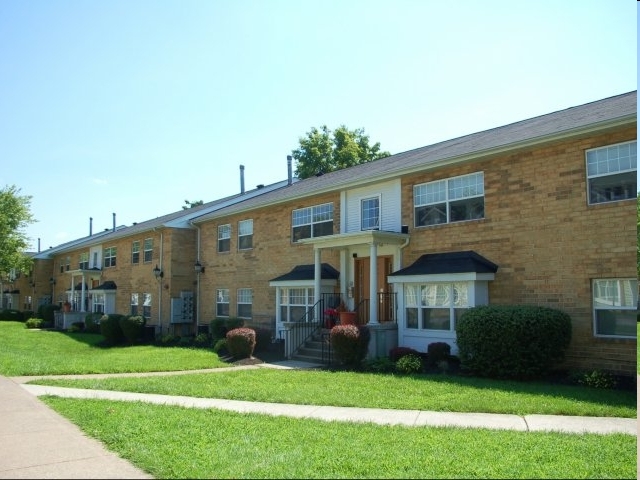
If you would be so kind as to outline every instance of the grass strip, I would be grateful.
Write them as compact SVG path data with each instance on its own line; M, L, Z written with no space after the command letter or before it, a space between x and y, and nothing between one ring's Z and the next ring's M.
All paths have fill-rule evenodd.
M406 376L387 374L298 370L280 370L261 368L254 370L238 370L212 373L138 378L118 378L67 380L44 379L30 382L35 384L185 396L294 404L465 412L503 413L521 415L536 414L591 416L636 417L636 394L630 391L596 389L579 386L529 382L504 381L461 376L429 375Z
M136 372L169 371L224 367L229 366L210 350L184 347L161 347L150 345L121 346L106 348L99 346L103 339L102 335L54 331L25 329L24 323L0 321L0 374L7 376Z
M86 434L103 442L107 447L157 478L636 478L636 438L632 436L499 431L446 428L416 428L343 423L163 406L138 403L41 397L47 404L78 425Z

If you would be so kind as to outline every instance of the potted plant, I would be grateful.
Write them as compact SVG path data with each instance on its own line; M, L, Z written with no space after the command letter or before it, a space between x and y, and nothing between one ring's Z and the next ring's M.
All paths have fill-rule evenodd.
M69 301L65 301L63 304L63 312L70 312L71 308L71 305Z
M338 309L334 308L328 308L324 310L325 318L325 328L330 329L331 329L337 324L337 320L339 313Z
M339 313L340 325L357 325L357 312L349 310L342 300L338 308Z

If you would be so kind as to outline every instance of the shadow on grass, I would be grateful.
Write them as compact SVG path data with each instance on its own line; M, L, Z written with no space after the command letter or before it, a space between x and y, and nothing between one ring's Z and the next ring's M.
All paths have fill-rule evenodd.
M559 373L555 376L546 379L528 380L505 380L476 377L462 373L453 375L441 373L407 375L407 377L420 381L485 390L489 390L538 395L542 395L555 398L563 398L573 401L594 404L604 404L618 407L637 408L635 379L630 377L627 381L630 385L621 385L615 389L604 389L592 388L572 383L569 373Z

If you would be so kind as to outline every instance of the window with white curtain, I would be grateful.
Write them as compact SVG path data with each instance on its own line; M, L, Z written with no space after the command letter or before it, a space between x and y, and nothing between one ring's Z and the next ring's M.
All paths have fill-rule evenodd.
M405 300L405 313L406 329L428 330L455 331L456 322L465 309L469 308L468 289L468 282L436 282L423 284L405 284L404 288Z

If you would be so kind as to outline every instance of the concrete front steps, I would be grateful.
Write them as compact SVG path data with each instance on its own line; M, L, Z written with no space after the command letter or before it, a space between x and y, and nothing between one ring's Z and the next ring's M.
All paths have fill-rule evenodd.
M291 359L294 360L312 363L316 363L319 365L328 365L329 343L329 339L330 329L323 329L316 333L299 348L297 352L292 355ZM324 343L325 358L324 362L322 356L323 344Z

